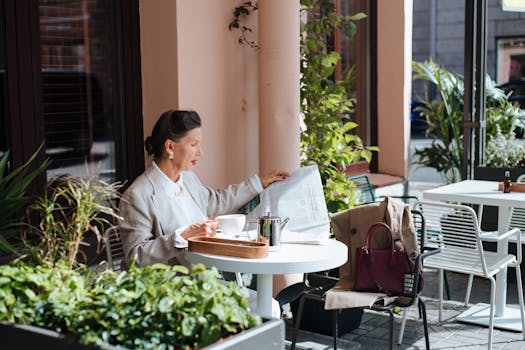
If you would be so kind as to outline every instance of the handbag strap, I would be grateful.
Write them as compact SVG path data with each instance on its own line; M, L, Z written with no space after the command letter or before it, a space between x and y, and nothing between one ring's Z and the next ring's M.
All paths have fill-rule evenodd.
M363 248L366 251L371 263L373 262L373 250L372 246L371 241L373 234L377 229L381 228L385 228L390 235L391 251L391 255L390 262L391 265L395 263L394 252L394 239L392 231L386 223L382 222L376 222L369 228Z

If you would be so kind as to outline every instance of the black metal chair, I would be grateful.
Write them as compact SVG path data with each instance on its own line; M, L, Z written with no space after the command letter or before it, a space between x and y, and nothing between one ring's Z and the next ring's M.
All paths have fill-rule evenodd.
M377 196L375 193L373 186L372 186L368 177L366 174L358 174L360 175L351 176L347 178L350 181L355 185L355 199L359 201L360 204L363 204L376 201L379 197L380 199L386 196ZM399 199L408 204L409 204L420 200L417 196L403 195L401 196L390 196L391 198L395 198ZM447 299L449 300L451 299L451 295L447 277L445 272L444 280ZM468 304L468 297L470 294L470 288L472 284L472 277L469 280L469 289L467 289L467 293L466 304ZM525 183L525 177L524 180Z
M423 285L420 279L420 271L423 271L423 262L425 257L438 253L438 249L431 251L424 251L425 225L425 221L423 215L417 211L412 211L413 216L420 245L420 253L416 259L415 264L414 271L411 277L405 281L407 289L412 291L409 297L398 298L389 304L385 305L376 304L371 307L371 310L388 312L390 317L389 342L389 348L393 350L393 335L394 315L393 308L398 307L405 308L414 305L416 301L423 319L423 323L425 336L426 348L430 349L426 314L425 301L421 296L421 292ZM326 277L324 284L319 282L320 276L316 276L317 285L311 286L308 279L308 275L306 275L303 292L302 293L295 325L292 337L291 349L295 349L297 333L301 323L305 300L309 299L321 301L325 302L325 292L334 286L334 278ZM333 343L334 349L337 349L338 331L338 310L332 310L333 314Z
M107 258L108 264L111 269L116 272L120 272L124 269L121 267L125 266L125 256L119 232L117 226L111 226L105 230L104 237L104 241L106 249Z

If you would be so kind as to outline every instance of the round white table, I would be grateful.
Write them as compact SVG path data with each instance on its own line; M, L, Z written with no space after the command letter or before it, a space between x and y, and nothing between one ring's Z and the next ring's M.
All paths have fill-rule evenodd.
M331 239L326 241L323 245L295 244L283 243L282 247L279 251L269 252L267 257L260 259L249 259L192 252L186 252L186 259L192 263L202 263L209 268L213 266L220 270L230 272L252 273L257 275L257 313L263 317L271 318L272 312L272 289L273 279L272 275L277 274L288 274L313 272L326 270L338 267L342 265L347 261L348 255L348 251L346 245L336 240Z

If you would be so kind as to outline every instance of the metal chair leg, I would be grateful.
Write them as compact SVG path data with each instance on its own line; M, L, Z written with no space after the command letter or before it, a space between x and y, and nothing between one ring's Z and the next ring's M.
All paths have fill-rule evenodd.
M520 265L518 264L517 263L515 269L516 271L517 289L521 315L522 325L522 336L524 340L525 338L525 316L524 305L523 290L521 276L521 272Z
M333 349L335 350L337 349L338 333L338 310L333 310L332 314L333 316Z
M451 300L451 295L448 280L446 271L444 271L444 278L443 276L445 288L447 296L447 300Z
M403 314L399 332L398 340L397 345L401 345L403 339L406 322L407 314L407 308L404 308L403 310Z
M470 298L472 287L474 275L470 274L469 277L468 281L466 294L465 297L465 306L468 306Z
M301 296L300 300L297 317L292 336L292 339L291 350L294 350L296 345L297 334L301 323L302 314L303 312L305 300L305 296Z
M426 310L426 306L424 300L420 297L418 297L418 306L420 309L422 314L424 330L426 349L430 350L429 337L428 330L428 326Z
M392 350L393 350L393 332L394 318L394 314L392 310L393 309L388 309L389 314L390 318L389 333L389 349Z

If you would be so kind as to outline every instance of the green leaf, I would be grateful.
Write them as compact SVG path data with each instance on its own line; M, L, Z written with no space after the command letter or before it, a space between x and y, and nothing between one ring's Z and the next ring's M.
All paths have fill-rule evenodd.
M361 12L360 12L353 15L347 17L349 20L356 21L367 18L367 15L365 13Z

